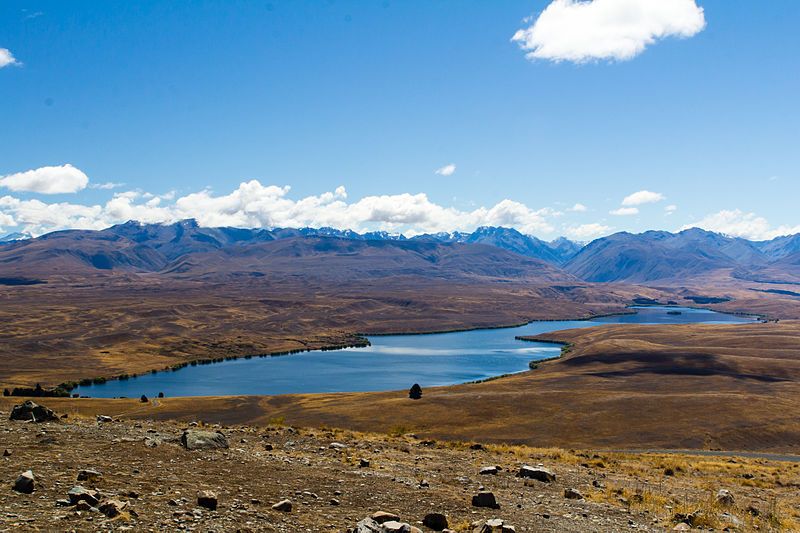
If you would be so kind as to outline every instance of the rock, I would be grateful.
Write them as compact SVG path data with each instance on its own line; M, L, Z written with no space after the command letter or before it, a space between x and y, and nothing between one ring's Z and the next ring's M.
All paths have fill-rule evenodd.
M3 457L7 457L11 456L12 452L8 449L4 449L3 453Z
M365 518L357 523L353 533L383 533L382 526L377 522L371 518Z
M550 483L556 481L556 476L553 472L541 467L536 468L528 466L522 466L518 472L517 477L533 479L546 483Z
M422 533L419 529L406 523L401 522L397 521L386 521L381 526L381 531L384 533Z
M273 445L269 443L265 443L264 445L264 449L267 451L273 451Z
M112 417L104 415L97 415L96 417L96 421L102 423L109 423L113 421Z
M495 466L488 466L480 469L479 474L482 475L496 475L498 472L498 468Z
M334 498L332 498L329 503L330 503L331 506L338 506L340 505L340 501L338 499Z
M505 524L503 520L499 519L491 519L484 522L480 521L473 522L471 525L471 529L472 533L514 533L517 531L513 526Z
M216 494L212 491L207 490L198 492L197 497L197 502L198 506L208 509L213 511L217 509L218 503L218 499Z
M292 512L292 503L289 499L285 499L273 505L272 504L272 509L277 511L284 512Z
M82 486L79 485L72 488L68 493L68 497L71 503L74 505L81 501L85 501L91 506L96 506L99 501L99 492L92 490L88 490Z
M120 515L124 511L128 508L128 503L113 499L110 499L103 502L99 507L99 511L109 518L113 518Z
M227 449L229 446L225 435L218 431L210 431L186 429L181 436L181 445L188 450L211 449Z
M359 460L359 467L362 468L368 468L370 465L370 461L366 459L362 458L360 459Z
M435 531L442 531L448 527L448 521L445 515L440 513L428 513L422 520L423 525Z
M430 484L426 479L422 479L421 481L420 479L419 486L421 488L427 488L431 485Z
M476 450L474 451L482 450L484 449L483 445L479 443L474 443L470 445L470 450Z
M584 499L583 495L577 490L572 488L566 488L564 491L564 496L566 499L570 499L579 500Z
M717 503L722 506L727 507L734 505L735 500L732 494L728 489L722 489L717 492L715 499Z
M99 510L95 507L91 505L86 501L81 500L75 504L75 511L95 512Z
M488 491L482 491L472 497L472 506L477 507L483 507L496 509L500 508L493 493Z
M684 522L681 522L674 526L673 531L689 531L691 530L691 526Z
M35 478L33 472L30 470L24 472L18 477L13 486L13 490L20 493L27 494L32 494L35 489Z
M12 409L10 416L10 420L24 421L43 422L58 420L58 416L50 409L44 406L39 405L30 400L28 400L21 404L15 405Z
M67 499L57 499L55 503L56 503L56 506L63 507L67 507L72 505L70 501Z
M98 471L90 469L79 470L77 477L77 481L96 481L102 478L102 474Z
M330 449L341 450L347 449L348 447L347 445L342 443L336 442L332 442L329 446Z
M384 522L391 521L399 521L400 518L399 515L389 512L382 511L378 511L372 514L370 518L379 524L383 524Z

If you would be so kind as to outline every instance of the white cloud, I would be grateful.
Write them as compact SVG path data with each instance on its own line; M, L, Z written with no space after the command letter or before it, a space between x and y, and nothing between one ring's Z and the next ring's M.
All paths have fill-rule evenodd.
M5 48L0 48L0 68L8 66L17 65L22 64L16 60L11 51Z
M348 203L345 187L339 187L333 191L294 200L289 197L290 188L262 184L255 179L241 184L229 194L217 195L208 190L191 193L173 200L170 194L158 196L137 191L118 192L104 205L85 205L66 203L47 204L38 200L23 200L10 196L0 197L0 211L14 217L20 229L36 235L63 228L98 229L129 220L153 223L195 218L202 226L283 227L328 226L359 231L380 230L404 233L409 236L421 233L460 230L469 231L484 225L513 227L527 234L551 234L554 229L550 221L558 213L550 209L532 209L524 204L506 199L493 206L462 210L433 203L425 194L402 194L365 197Z
M106 182L104 183L93 183L89 185L89 189L106 190L110 190L122 187L126 184L115 182Z
M766 219L752 212L747 213L735 208L735 210L724 210L709 215L697 222L683 226L681 230L696 227L736 237L741 237L753 240L769 240L779 236L800 233L800 226L786 226L772 227Z
M0 212L0 229L1 231L3 226L16 226L16 222L12 216L4 213Z
M637 206L645 204L654 203L664 200L666 198L663 194L646 190L642 190L631 194L623 199L622 204L624 206Z
M581 225L569 227L565 229L566 236L572 239L580 241L585 241L606 235L610 233L612 229L611 227L598 223L590 223Z
M446 176L450 176L454 174L456 170L456 165L452 163L435 170L435 174Z
M612 215L619 216L631 216L639 214L639 209L635 207L622 207L615 210L608 212Z
M586 212L588 208L584 205L580 203L575 203L574 206L568 209L567 210L571 212Z
M14 191L23 191L47 194L74 193L85 188L89 181L87 176L80 170L69 164L59 166L48 166L0 177L0 185Z
M648 46L663 38L671 36L685 38L691 37L705 28L704 10L693 0L552 0L531 26L517 31L512 38L526 52L526 58L580 63L595 60L629 60L641 53Z
M667 215L671 215L678 210L678 206L674 204L670 204L672 205L667 205L664 209L664 210Z

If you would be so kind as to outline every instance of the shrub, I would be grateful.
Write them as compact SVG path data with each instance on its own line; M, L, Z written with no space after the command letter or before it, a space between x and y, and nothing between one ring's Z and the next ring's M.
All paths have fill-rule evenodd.
M409 398L414 399L414 400L421 399L422 395L422 390L420 385L415 383L410 389L409 392Z

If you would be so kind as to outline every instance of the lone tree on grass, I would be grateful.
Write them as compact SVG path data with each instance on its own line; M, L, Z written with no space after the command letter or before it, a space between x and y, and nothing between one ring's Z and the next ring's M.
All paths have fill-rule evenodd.
M149 401L147 396L143 394L142 394L140 398L140 402L145 403L147 403Z
M409 398L414 399L414 400L421 399L422 395L422 390L420 386L420 385L415 383L410 389L409 392Z

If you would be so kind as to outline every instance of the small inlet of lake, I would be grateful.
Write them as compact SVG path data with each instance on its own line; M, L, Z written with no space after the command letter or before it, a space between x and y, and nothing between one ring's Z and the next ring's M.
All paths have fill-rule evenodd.
M372 346L331 351L314 351L284 356L245 358L206 365L188 366L179 370L147 374L125 380L113 380L100 384L78 387L71 392L92 397L128 397L137 398L143 394L152 398L163 392L166 397L183 396L267 395L295 393L359 392L407 389L417 382L424 388L462 383L528 370L530 362L555 357L560 354L560 345L523 341L514 338L567 329L591 327L613 324L643 324L732 323L753 322L753 318L730 315L702 309L651 306L633 308L635 314L600 317L589 320L534 322L518 327L476 330L436 334L377 336L368 337Z

